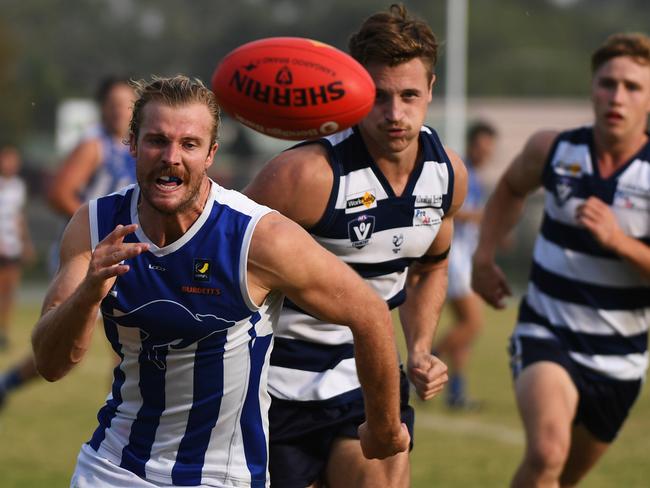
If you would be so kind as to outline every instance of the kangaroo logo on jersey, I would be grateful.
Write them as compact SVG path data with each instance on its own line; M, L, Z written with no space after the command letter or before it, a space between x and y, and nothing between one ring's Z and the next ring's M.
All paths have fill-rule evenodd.
M224 332L237 322L223 319L212 314L204 314L194 313L183 305L171 300L155 300L141 305L133 310L125 312L115 309L110 313L104 310L104 317L123 327L137 329L137 334L121 334L120 340L134 347L139 346L145 357L161 370L165 370L167 353L171 350L184 349L216 333ZM157 319L152 322L152 316Z
M194 259L193 271L193 275L194 281L205 282L210 281L210 275L211 261L206 259Z
M360 249L366 246L369 242L373 232L375 223L375 216L362 215L348 222L348 229L349 237L353 247Z
M366 191L349 195L346 196L346 204L345 213L354 213L368 209L377 207L377 203L375 194L375 190L366 190Z
M555 186L555 190L554 194L556 202L558 206L563 206L573 194L573 187L572 183L570 179L566 177L560 177L556 182Z

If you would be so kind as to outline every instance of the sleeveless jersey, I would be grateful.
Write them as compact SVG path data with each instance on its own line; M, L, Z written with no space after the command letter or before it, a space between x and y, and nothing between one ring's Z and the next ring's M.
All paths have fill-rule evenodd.
M545 191L545 211L540 233L536 241L528 290L521 303L515 334L561 340L568 348L570 356L579 364L610 378L621 380L634 380L644 377L648 362L647 341L650 318L650 284L638 270L617 255L601 247L586 228L578 224L575 215L577 207L593 195L610 206L625 234L650 244L650 142L646 145L620 169L606 179L599 175L592 128L586 127L560 134L553 147L543 174L543 184Z
M24 182L17 176L10 177L0 177L0 257L12 259L19 258L23 251L23 244L21 222L22 214L26 199L26 190Z
M135 166L135 161L129 150L129 146L125 144L121 141L117 141L102 128L100 128L91 133L90 137L98 139L101 147L101 162L80 196L80 199L84 202L112 193L125 186L135 183L136 179Z
M257 204L235 191L227 190L212 182L210 195L201 216L179 240L162 248L153 245L139 227L125 242L147 242L151 246L149 251L128 261L131 269L119 278L101 305L106 336L121 361L114 371L112 390L98 415L99 425L88 444L102 457L152 482L178 486L267 487L268 409L270 400L267 390L268 359L272 345L272 328L281 308L282 296L272 292L260 308L254 304L248 293L246 274L249 244L256 224L270 209ZM89 203L92 248L119 224L138 223L137 205L140 188L134 185Z
M393 308L405 301L405 281L409 264L426 253L434 240L452 199L453 179L452 166L434 130L423 126L419 135L421 159L414 169L401 196L396 196L386 178L370 155L357 128L349 129L320 140L328 152L328 158L334 174L333 188L323 217L310 231L316 241L352 267ZM354 359L353 335L348 327L322 322L286 300L276 332L269 379L269 391L275 398L299 401L325 401L329 404L343 403L362 397Z

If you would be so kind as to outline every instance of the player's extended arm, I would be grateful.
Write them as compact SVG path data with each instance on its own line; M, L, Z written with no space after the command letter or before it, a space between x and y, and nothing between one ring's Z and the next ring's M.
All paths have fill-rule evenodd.
M83 203L79 198L79 194L87 185L100 163L100 145L98 139L89 139L79 144L62 163L54 176L48 192L48 201L53 208L67 217L71 217Z
M625 234L619 224L611 207L596 197L591 196L576 211L576 219L588 229L601 246L617 254L634 266L646 279L650 279L650 247L638 239Z
M367 426L360 430L362 448L367 458L385 458L407 449L409 438L406 428L400 421L397 353L390 314L384 301L350 268L315 242L300 226L279 214L273 213L262 218L255 230L250 246L248 268L249 290L253 299L259 304L271 290L280 290L300 307L327 322L349 326L354 338L356 363L365 401Z
M480 230L479 242L473 258L472 287L488 303L496 308L505 308L504 298L511 294L505 275L495 263L495 256L498 245L517 223L523 211L525 200L529 193L541 186L543 169L549 152L558 132L544 131L535 134L528 140L523 150L513 161L499 181L493 193L486 204Z
M95 251L91 253L88 206L84 205L72 218L62 238L61 251L61 265L45 297L40 318L36 324L32 334L32 342L35 364L40 374L48 381L55 381L66 375L74 365L81 361L89 346L95 326L100 303L112 286L117 276L124 274L129 270L129 266L121 262L135 256L149 248L147 244L126 244L122 242L126 235L135 231L137 225L119 226L97 245Z
M441 391L447 381L447 367L443 362L431 353L432 344L447 290L448 261L447 254L450 248L453 232L453 218L465 199L467 188L467 173L462 161L455 153L448 151L454 170L454 180L453 199L449 210L445 216L435 240L425 255L409 267L406 284L406 301L399 308L400 318L405 337L408 352L407 373L420 398L428 400Z

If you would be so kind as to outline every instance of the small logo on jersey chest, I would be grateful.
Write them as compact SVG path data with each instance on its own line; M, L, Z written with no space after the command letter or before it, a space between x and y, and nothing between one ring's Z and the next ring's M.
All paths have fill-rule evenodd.
M206 259L201 259L195 258L193 262L193 277L194 281L205 282L210 282L210 277L211 261Z
M366 191L346 196L346 202L345 213L353 213L376 207L377 206L375 192L374 190L366 190Z
M393 246L394 246L392 250L394 254L398 254L401 250L401 247L404 241L404 235L400 233L401 234L394 235L392 239Z
M369 242L373 232L375 224L375 216L362 215L348 222L348 229L349 237L353 247L360 249L366 246Z
M413 226L432 226L437 225L441 223L441 217L435 213L432 208L417 208L414 210L413 221Z
M440 194L436 195L433 194L429 195L416 195L415 200L415 207L427 207L442 208L443 199L443 195Z
M571 179L566 177L559 177L555 184L555 199L558 206L563 206L573 194L573 187Z

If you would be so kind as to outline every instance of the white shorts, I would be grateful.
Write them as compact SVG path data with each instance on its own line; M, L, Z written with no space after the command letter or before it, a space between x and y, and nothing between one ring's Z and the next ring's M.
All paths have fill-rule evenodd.
M462 298L472 293L471 284L472 260L472 255L474 251L474 245L470 245L459 239L453 240L449 256L447 299L453 299Z
M135 474L117 465L98 455L88 444L84 444L81 449L77 459L77 463L70 484L70 488L158 488L172 485L166 485L156 484L145 480L139 477Z

